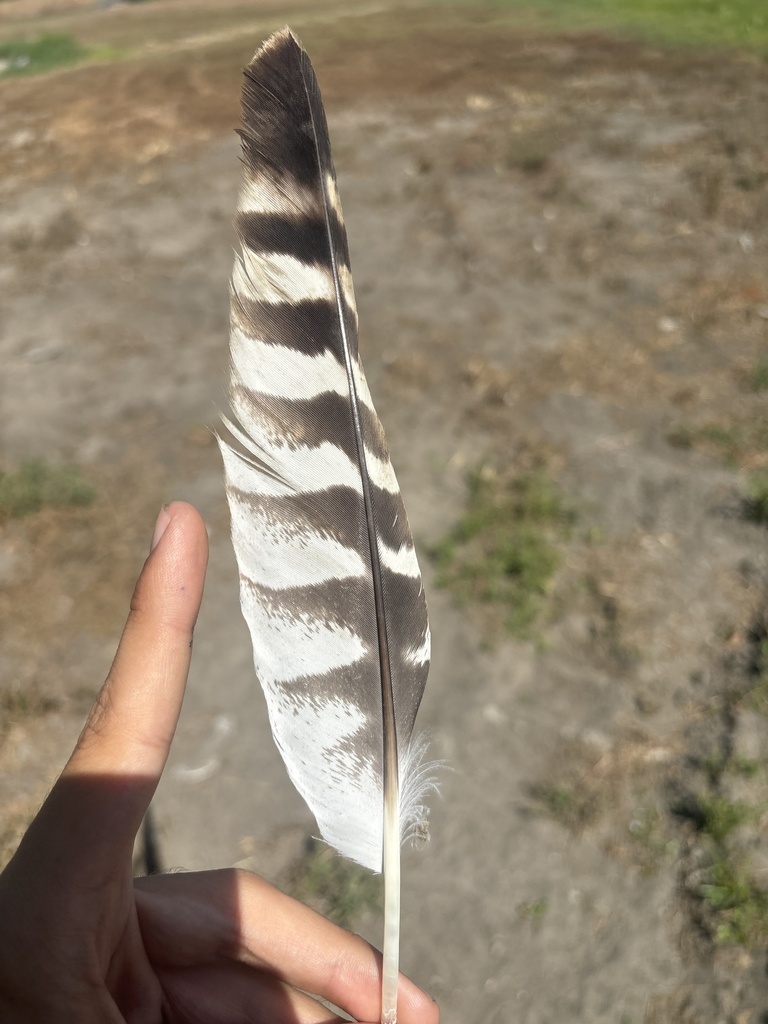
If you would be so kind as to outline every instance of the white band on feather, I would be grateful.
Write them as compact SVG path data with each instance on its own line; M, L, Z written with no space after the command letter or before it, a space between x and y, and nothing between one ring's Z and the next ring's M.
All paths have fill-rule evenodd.
M362 487L359 470L341 449L327 441L315 448L267 447L266 439L262 439L262 446L258 456L270 470L274 469L276 476L261 471L244 460L223 443L222 448L228 484L246 493L254 495L276 496L304 493L320 492L334 486L345 486L362 495ZM243 426L247 431L249 424L243 421Z
M231 356L234 375L233 383L247 385L250 389L263 395L295 400L309 400L328 392L333 392L346 398L350 392L345 368L331 352L326 350L320 355L308 355L300 351L279 345L271 345L250 336L234 325L230 338Z
M378 546L381 563L392 572L418 580L421 576L416 554L414 548L409 545L403 545L397 550L390 548L379 537Z
M291 218L306 216L316 216L319 208L318 199L312 191L300 185L293 179L285 182L287 187L283 188L272 178L253 169L249 169L242 185L238 203L238 212L273 215L279 215Z
M336 298L332 275L326 266L307 264L295 257L282 253L253 253L246 245L234 266L232 281L236 293L255 301L271 304L290 303L319 300L334 302Z
M297 526L287 529L260 510L255 510L250 503L238 501L233 496L231 508L233 534L237 540L241 571L253 582L276 590L315 585L333 580L363 577L368 573L358 552L339 543L336 539L307 528L301 529Z
M308 676L321 675L362 661L368 652L361 640L353 631L334 622L305 615L294 615L290 610L273 606L267 608L246 591L241 591L241 602L251 633L253 643L254 665L262 686L272 689L275 685ZM283 691L276 688L277 700L284 699Z

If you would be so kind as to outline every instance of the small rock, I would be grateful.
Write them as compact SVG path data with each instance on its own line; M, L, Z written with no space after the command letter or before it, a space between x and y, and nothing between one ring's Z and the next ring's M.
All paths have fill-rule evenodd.
M59 358L61 354L61 350L60 346L54 343L43 343L39 344L32 344L25 351L24 356L28 362L37 364L47 362Z
M657 713L661 708L661 703L658 699L647 693L636 693L634 700L635 706L640 713L644 715L651 715Z
M469 94L466 99L466 105L469 110L476 111L485 111L490 109L493 105L493 101L490 97L480 94Z
M750 232L743 232L739 237L738 242L740 249L746 254L750 254L754 252L755 248L755 242L754 238Z
M10 149L20 149L30 145L34 141L35 137L34 132L29 129L22 129L12 133L9 137L8 142Z
M657 325L660 332L665 334L669 334L679 330L680 326L679 320L670 316L662 316L658 321Z
M505 725L508 721L508 716L496 705L491 703L485 705L482 710L482 717L485 722L494 725Z
M581 735L581 739L584 744L598 753L603 754L607 753L612 748L612 742L609 736L597 729L590 728L585 730Z

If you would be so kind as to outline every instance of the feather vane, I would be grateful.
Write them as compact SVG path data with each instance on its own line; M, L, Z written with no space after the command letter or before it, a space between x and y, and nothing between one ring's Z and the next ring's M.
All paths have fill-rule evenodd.
M396 830L395 843L424 820L423 797L433 782L420 740L411 737L429 666L430 639L423 585L403 502L358 354L357 318L347 242L324 111L310 59L287 29L268 40L245 71L241 131L244 171L236 224L241 243L231 281L231 351L229 439L220 439L240 581L242 610L251 632L255 669L266 697L273 735L293 782L315 815L323 838L343 855L379 872L385 855L385 821Z

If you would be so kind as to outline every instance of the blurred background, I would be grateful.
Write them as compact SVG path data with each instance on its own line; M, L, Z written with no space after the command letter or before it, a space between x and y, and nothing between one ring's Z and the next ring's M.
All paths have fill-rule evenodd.
M195 502L208 522L213 553L189 692L171 762L154 804L159 846L166 867L248 866L379 943L379 887L310 840L316 831L272 745L239 605L218 454L210 429L223 402L234 212L239 176L237 137L241 69L267 34L289 22L312 55L326 102L354 266L364 360L420 549L433 622L434 662L420 720L450 768L432 811L430 843L406 856L403 968L440 1000L445 1023L764 1024L768 1019L768 600L768 137L768 15L763 0L510 0L506 2L149 0L127 4L71 0L0 0L0 863L8 857L64 760L111 660L160 503L178 497Z

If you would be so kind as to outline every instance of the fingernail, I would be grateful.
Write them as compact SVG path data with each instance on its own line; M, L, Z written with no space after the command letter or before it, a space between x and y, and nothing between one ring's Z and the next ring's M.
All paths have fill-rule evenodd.
M155 525L150 548L150 554L154 551L168 526L171 520L168 510L169 505L165 504L161 509Z

